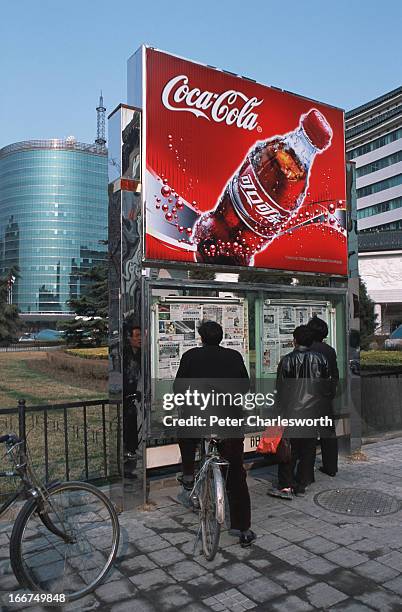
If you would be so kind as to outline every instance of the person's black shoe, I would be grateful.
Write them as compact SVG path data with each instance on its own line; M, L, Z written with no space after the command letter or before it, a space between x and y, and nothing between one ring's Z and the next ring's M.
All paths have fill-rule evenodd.
M294 494L298 497L305 497L306 487L300 484L296 484L293 490Z
M190 480L185 480L182 474L180 474L176 476L177 483L178 481L183 487L186 491L192 491L192 490L194 486L194 480L188 481Z
M336 476L336 472L330 472L326 470L325 470L323 466L320 466L319 469L319 471L331 477L335 477Z
M239 542L241 547L248 547L257 539L257 535L250 528L249 530L242 532L241 533Z

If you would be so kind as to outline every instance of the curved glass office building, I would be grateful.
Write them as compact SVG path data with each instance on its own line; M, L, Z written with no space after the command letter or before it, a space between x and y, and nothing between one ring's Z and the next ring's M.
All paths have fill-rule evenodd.
M12 300L28 319L48 320L61 318L69 312L67 301L80 295L81 283L79 272L99 264L106 259L107 219L108 195L107 149L102 145L78 143L71 137L64 140L28 141L8 145L0 150L0 275L4 276L16 264L20 269L20 277L14 282Z

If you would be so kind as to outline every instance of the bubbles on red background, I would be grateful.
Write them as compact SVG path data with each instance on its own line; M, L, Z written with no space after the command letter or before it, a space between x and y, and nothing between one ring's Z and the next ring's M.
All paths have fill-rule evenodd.
M169 197L171 193L171 190L169 186L168 185L164 185L161 189L161 193L163 197Z

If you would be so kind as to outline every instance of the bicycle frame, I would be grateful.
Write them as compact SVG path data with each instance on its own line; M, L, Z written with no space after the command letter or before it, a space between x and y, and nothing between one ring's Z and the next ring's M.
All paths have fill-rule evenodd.
M20 496L25 490L25 485L23 485L14 493L9 497L6 499L5 503L1 506L0 507L0 517L5 513ZM0 472L0 478L6 478L14 476L13 472L12 474L5 472Z
M11 471L0 472L0 478L8 478L17 477L21 479L22 484L15 493L11 494L0 508L0 517L5 513L22 494L25 494L36 500L37 506L37 512L42 522L46 528L57 536L61 538L67 543L72 543L72 538L65 533L59 530L51 521L46 510L46 498L44 492L31 481L28 474L27 458L23 449L23 442L20 441L10 446L5 453L10 454L15 464L15 470ZM17 464L13 454L18 446L20 453L20 460ZM48 485L45 485L45 491L48 491Z
M21 447L22 442L18 442L7 449L6 454L11 455L15 464L15 470L0 472L0 478L8 478L19 477L23 484L18 488L16 492L11 494L0 508L0 517L5 513L20 496L24 493L30 492L32 485L27 478L26 465L26 459L21 448L20 449L20 462L16 464L13 454L17 446Z
M201 485L203 478L210 466L211 466L216 476L218 471L221 477L221 467L228 467L229 463L224 459L221 458L218 450L218 443L215 437L207 440L203 440L201 447L203 451L201 455L202 466L196 476L194 486L190 494L190 499L194 497L198 497L198 491ZM223 524L225 520L225 485L217 491L216 508L216 519L219 524ZM224 479L215 478L215 482L222 483ZM224 481L226 484L227 470L226 472Z

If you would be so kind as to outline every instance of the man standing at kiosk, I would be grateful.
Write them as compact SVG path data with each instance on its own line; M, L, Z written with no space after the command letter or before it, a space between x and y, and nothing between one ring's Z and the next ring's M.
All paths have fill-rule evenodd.
M213 321L207 321L202 323L198 330L202 341L202 347L190 349L182 356L173 389L176 394L182 392L190 379L215 379L235 381L236 388L227 391L244 393L248 391L250 383L247 371L242 356L238 351L220 346L223 336L222 326ZM231 531L239 535L241 547L249 546L256 538L255 533L250 529L251 521L251 506L245 471L243 464L244 437L222 439L219 444L219 451L222 457L229 462L228 474L226 483L230 509ZM195 458L196 449L199 440L194 438L181 438L177 440L181 450L183 475L179 480L185 490L192 490L194 482Z
M331 384L331 394L326 403L326 409L325 414L332 419L332 427L323 427L319 429L322 462L322 466L318 469L329 476L334 477L338 470L338 444L334 422L334 412L332 402L335 397L337 387L339 380L339 375L336 351L324 341L328 334L328 326L326 322L315 315L309 322L308 326L314 335L314 341L311 347L313 351L323 354L327 358L330 370Z
M313 421L320 418L327 403L330 392L329 388L331 381L328 361L324 355L312 349L314 335L311 329L305 325L300 325L293 331L294 345L294 350L283 357L278 365L276 386L277 390L277 400L281 415L295 422L305 420L306 424L294 425L286 429L285 436L290 438L291 448L291 462L278 465L278 488L269 489L268 495L288 499L292 499L292 491L299 495L304 495L306 487L313 479L317 437L317 429L315 425L307 425L308 421Z

